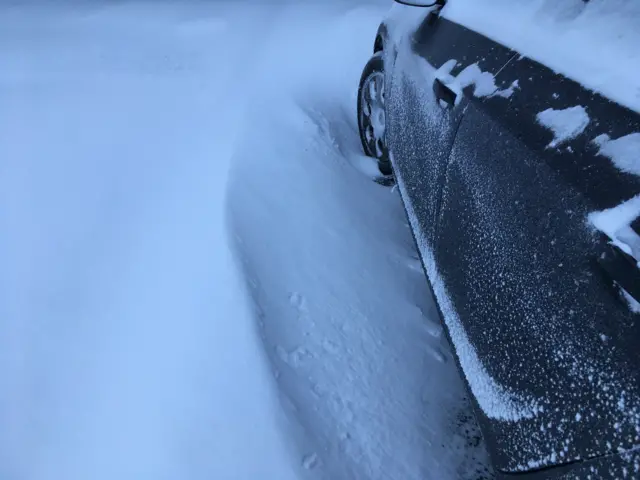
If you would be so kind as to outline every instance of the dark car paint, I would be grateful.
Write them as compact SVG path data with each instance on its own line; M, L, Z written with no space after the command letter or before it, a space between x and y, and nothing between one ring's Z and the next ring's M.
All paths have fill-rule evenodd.
M584 104L593 116L604 100L594 94L590 98L568 97L578 84L567 79L557 84L536 81L547 73L543 66L527 59L509 64L499 75L508 82L531 75L533 87L524 86L507 101L498 97L472 101L459 128L449 164L435 256L462 321L481 358L493 367L492 376L502 385L540 401L545 410L533 419L515 423L489 422L494 437L518 447L495 455L500 468L511 472L531 458L562 452L552 464L604 455L637 446L640 421L640 349L640 325L603 275L596 260L607 247L586 225L588 212L616 205L640 190L640 181L629 187L629 175L617 173L608 158L597 155L587 140L610 130L604 122L621 114L618 107L608 101L601 111L602 120L594 115L584 134L559 149L547 148L551 136L535 120L535 114L547 108L556 90L572 105ZM565 425L560 435L549 435L545 425ZM616 404L623 396L627 403L624 414ZM538 91L534 99L525 92L534 91Z
M612 282L597 262L599 257L608 247L604 236L594 233L585 222L588 212L612 207L640 192L639 177L619 172L608 158L599 155L591 139L604 132L614 138L640 130L640 116L534 61L442 17L429 26L425 21L413 36L413 50L437 68L451 58L459 60L453 75L472 63L496 75L497 86L505 88L517 79L521 87L510 97L475 97L467 90L463 103L434 117L437 107L431 85L417 85L407 80L390 84L393 101L388 103L388 137L396 172L406 186L404 199L417 214L421 236L431 243L439 269L465 330L490 374L503 386L539 401L544 410L532 419L515 422L495 421L476 409L496 467L503 472L534 471L530 478L622 478L625 470L631 478L638 478L640 434L640 323L621 300ZM547 148L553 134L536 122L536 114L548 108L560 109L583 104L592 120L584 134L558 148ZM623 415L616 406L623 393L629 415ZM395 55L384 57L393 69ZM386 28L382 26L378 38L386 39ZM617 451L635 450L619 456Z

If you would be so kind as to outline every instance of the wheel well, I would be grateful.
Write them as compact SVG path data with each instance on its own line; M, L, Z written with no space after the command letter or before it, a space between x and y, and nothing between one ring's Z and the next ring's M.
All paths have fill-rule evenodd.
M384 47L383 39L381 35L378 35L375 40L374 47L374 54L380 51L383 51Z

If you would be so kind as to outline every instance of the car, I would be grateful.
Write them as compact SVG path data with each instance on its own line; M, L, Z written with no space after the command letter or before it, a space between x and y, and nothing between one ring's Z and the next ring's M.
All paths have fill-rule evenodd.
M429 283L462 374L473 399L474 409L498 477L530 479L589 479L640 478L640 47L640 5L633 1L539 0L411 0L396 1L373 40L373 55L363 70L358 95L358 122L363 150L377 161L382 177L397 183Z

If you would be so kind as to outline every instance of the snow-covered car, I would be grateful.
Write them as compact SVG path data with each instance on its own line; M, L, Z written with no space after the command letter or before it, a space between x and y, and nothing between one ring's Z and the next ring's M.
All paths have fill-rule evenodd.
M640 478L640 138L640 3L630 0L613 2L572 0L409 0L396 3L380 26L374 44L374 54L363 70L358 98L358 121L365 154L377 158L381 173L397 182L429 282L470 392L496 471L508 478Z

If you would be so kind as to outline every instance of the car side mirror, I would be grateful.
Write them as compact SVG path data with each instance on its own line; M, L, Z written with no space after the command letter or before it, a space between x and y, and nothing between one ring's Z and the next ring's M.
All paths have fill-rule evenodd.
M446 4L446 0L393 0L396 2L404 5L420 7L432 7L437 6L442 7Z

